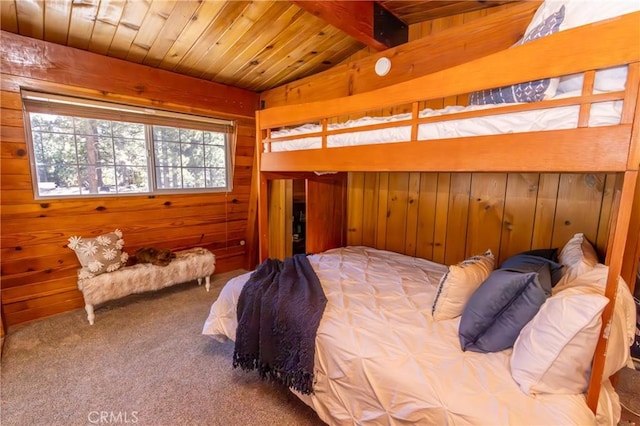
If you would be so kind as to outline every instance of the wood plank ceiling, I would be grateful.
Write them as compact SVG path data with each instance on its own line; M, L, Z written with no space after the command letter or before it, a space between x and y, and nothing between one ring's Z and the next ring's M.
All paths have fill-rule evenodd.
M326 70L365 47L363 43L349 34L349 22L356 24L360 17L347 17L345 32L299 6L301 2L266 0L259 1L167 0L0 0L1 29L10 32L158 68L259 92ZM410 24L494 6L517 0L453 1L426 0L414 1L385 1L377 2L405 23ZM347 2L332 1L341 9Z

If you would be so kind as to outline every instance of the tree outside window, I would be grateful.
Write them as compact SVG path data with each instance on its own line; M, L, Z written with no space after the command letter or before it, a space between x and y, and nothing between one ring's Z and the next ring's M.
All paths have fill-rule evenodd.
M37 197L93 196L174 192L230 191L229 142L229 132L220 131L216 128L208 130L206 125L192 126L187 122L182 125L173 118L170 125L105 119L102 114L97 118L45 112L31 111L27 108L32 148L32 162L37 185L34 190Z

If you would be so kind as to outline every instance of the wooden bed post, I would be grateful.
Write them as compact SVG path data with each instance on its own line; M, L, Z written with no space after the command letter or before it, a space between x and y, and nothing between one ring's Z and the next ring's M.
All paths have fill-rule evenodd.
M610 230L606 262L609 267L605 295L610 301L603 311L600 335L595 351L587 398L587 404L592 411L596 413L606 357L608 338L605 334L609 327L616 299L619 278L622 274L624 261L629 259L625 249L629 239L629 231L633 231L640 221L637 217L632 219L632 212L638 209L636 193L637 187L640 183L638 173L640 158L640 110L637 105L640 97L640 64L636 63L629 64L625 93L625 99L621 119L621 124L631 124L632 128L629 149L627 153L627 160L617 212Z
M256 125L257 129L256 134L257 142L256 153L258 156L257 166L258 182L258 233L259 237L258 254L258 263L263 262L268 256L268 183L265 177L261 171L261 156L265 148L262 139L264 135L261 126L261 114L258 110L256 113ZM271 150L271 142L266 143L270 152ZM271 137L269 129L267 136Z
M251 187L249 199L249 208L246 243L247 247L245 257L245 269L250 270L254 269L257 264L259 247L258 218L258 190L259 174L258 148L259 144L256 143L254 150L253 166L251 181ZM256 128L257 134L260 135L259 128ZM257 117L258 113L256 113L256 122L258 121Z
M632 136L628 159L627 168L631 170L638 170L640 167L640 108L637 107L638 99L640 99L640 63L634 63L629 65L628 69L627 88L628 93L625 97L636 106L636 110L624 108L623 113L629 114L621 119L632 123ZM623 261L623 267L621 275L625 280L633 293L640 256L640 175L636 184L636 191L633 203L631 221L628 231L626 250ZM634 98L630 97L635 94Z
M640 259L640 174L639 174L632 208L631 219L628 231L627 242L625 248L625 254L623 260L621 276L626 282L633 294L634 292Z
M250 246L247 258L249 263L247 269L252 269L259 263L265 260L268 256L268 210L267 206L268 186L267 179L261 171L261 157L263 149L262 139L263 135L260 123L261 123L260 111L256 111L256 135L255 156L253 165L254 169L252 175L252 188L250 196L250 211L248 232L247 234Z
M590 409L596 413L604 368L608 338L605 334L609 327L616 298L619 278L621 272L627 236L627 231L630 222L636 182L638 177L638 170L625 171L619 206L615 219L615 223L611 230L612 239L609 248L609 267L605 295L610 301L602 313L602 326L599 339L595 351L587 398L587 403Z

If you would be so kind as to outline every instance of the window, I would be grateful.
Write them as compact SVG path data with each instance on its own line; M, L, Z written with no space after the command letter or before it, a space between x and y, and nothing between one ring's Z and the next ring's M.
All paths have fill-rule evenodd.
M98 196L176 192L204 192L229 191L231 187L233 123L229 121L177 113L40 93L23 91L23 101L25 106L27 135L30 141L30 157L36 198Z

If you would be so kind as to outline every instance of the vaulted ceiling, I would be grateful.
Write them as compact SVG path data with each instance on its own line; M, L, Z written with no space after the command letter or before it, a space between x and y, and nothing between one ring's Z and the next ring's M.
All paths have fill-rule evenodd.
M327 69L367 46L379 51L404 40L390 40L387 36L395 34L394 26L386 26L387 18L404 27L424 21L491 7L518 0L439 1L434 0L400 1L396 0L366 1L297 1L129 0L0 0L1 29L10 32L125 60L259 92Z

